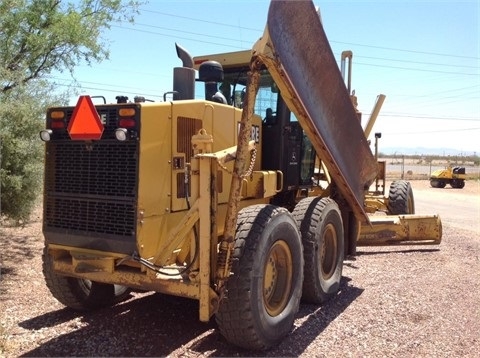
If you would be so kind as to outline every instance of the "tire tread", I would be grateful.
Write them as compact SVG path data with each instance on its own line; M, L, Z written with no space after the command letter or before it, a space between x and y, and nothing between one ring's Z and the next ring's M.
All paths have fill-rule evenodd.
M413 212L409 212L409 202L412 201L413 206L413 194L412 190L411 185L408 181L402 180L396 180L390 185L388 205L388 210L389 214L394 215L414 214L414 207Z
M259 238L262 234L263 230L270 220L283 212L290 213L285 208L259 204L250 206L240 211L237 221L237 229L232 266L233 275L227 282L227 293L220 306L219 310L216 314L216 321L222 335L230 342L247 349L264 350L270 347L273 343L258 333L255 328L255 318L250 299L250 295L244 293L250 291L250 277L251 269L254 265L255 254L260 242ZM272 210L261 210L265 208Z

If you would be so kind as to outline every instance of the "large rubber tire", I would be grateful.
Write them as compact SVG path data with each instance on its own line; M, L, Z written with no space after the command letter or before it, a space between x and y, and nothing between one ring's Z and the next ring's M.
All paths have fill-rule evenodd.
M238 346L248 349L264 350L278 344L291 329L299 306L302 288L303 274L303 264L302 245L296 223L288 210L271 205L254 205L244 209L239 213L232 266L233 274L226 284L226 294L216 314L216 321L222 335L230 342Z
M304 277L302 297L302 301L317 304L324 303L337 294L342 274L344 254L344 230L340 211L335 201L329 198L310 197L302 200L298 203L293 212L294 217L300 230L304 252Z
M464 188L465 184L465 181L461 179L453 179L450 183L450 184L452 188L460 189Z
M110 306L125 300L129 298L131 290L127 287L119 285L101 283L88 280L64 276L57 274L53 269L53 264L51 256L47 252L46 246L42 256L43 263L42 267L46 284L52 295L61 303L66 306L75 310L81 311L92 310Z
M446 181L441 179L430 179L430 185L435 188L444 188L446 185Z
M388 205L388 215L400 215L415 214L415 207L414 202L413 191L411 185L408 181L401 180L392 182L389 192Z

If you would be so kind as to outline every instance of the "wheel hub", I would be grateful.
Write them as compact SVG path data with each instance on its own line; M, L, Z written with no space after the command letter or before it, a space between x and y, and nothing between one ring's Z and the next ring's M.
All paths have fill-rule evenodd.
M272 245L264 267L263 296L265 307L269 315L276 316L283 311L289 299L293 276L293 265L291 252L286 242L282 240L279 240Z
M322 245L319 252L320 256L319 264L320 266L322 277L326 280L330 278L335 273L337 257L338 253L337 246L337 234L334 226L330 222L325 228L323 235Z

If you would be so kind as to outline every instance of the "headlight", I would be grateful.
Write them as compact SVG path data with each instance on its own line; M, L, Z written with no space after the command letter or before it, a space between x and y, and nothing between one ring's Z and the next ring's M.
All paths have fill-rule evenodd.
M128 130L124 128L117 128L115 131L115 136L118 141L126 141L128 138Z
M45 142L46 142L50 141L52 132L52 130L48 129L40 131L40 139Z

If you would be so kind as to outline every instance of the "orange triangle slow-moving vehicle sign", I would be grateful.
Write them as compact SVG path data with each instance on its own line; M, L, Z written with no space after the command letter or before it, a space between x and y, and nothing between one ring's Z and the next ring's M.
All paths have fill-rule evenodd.
M90 96L80 96L68 126L68 132L72 140L98 140L101 138L104 128L99 115L95 108Z

